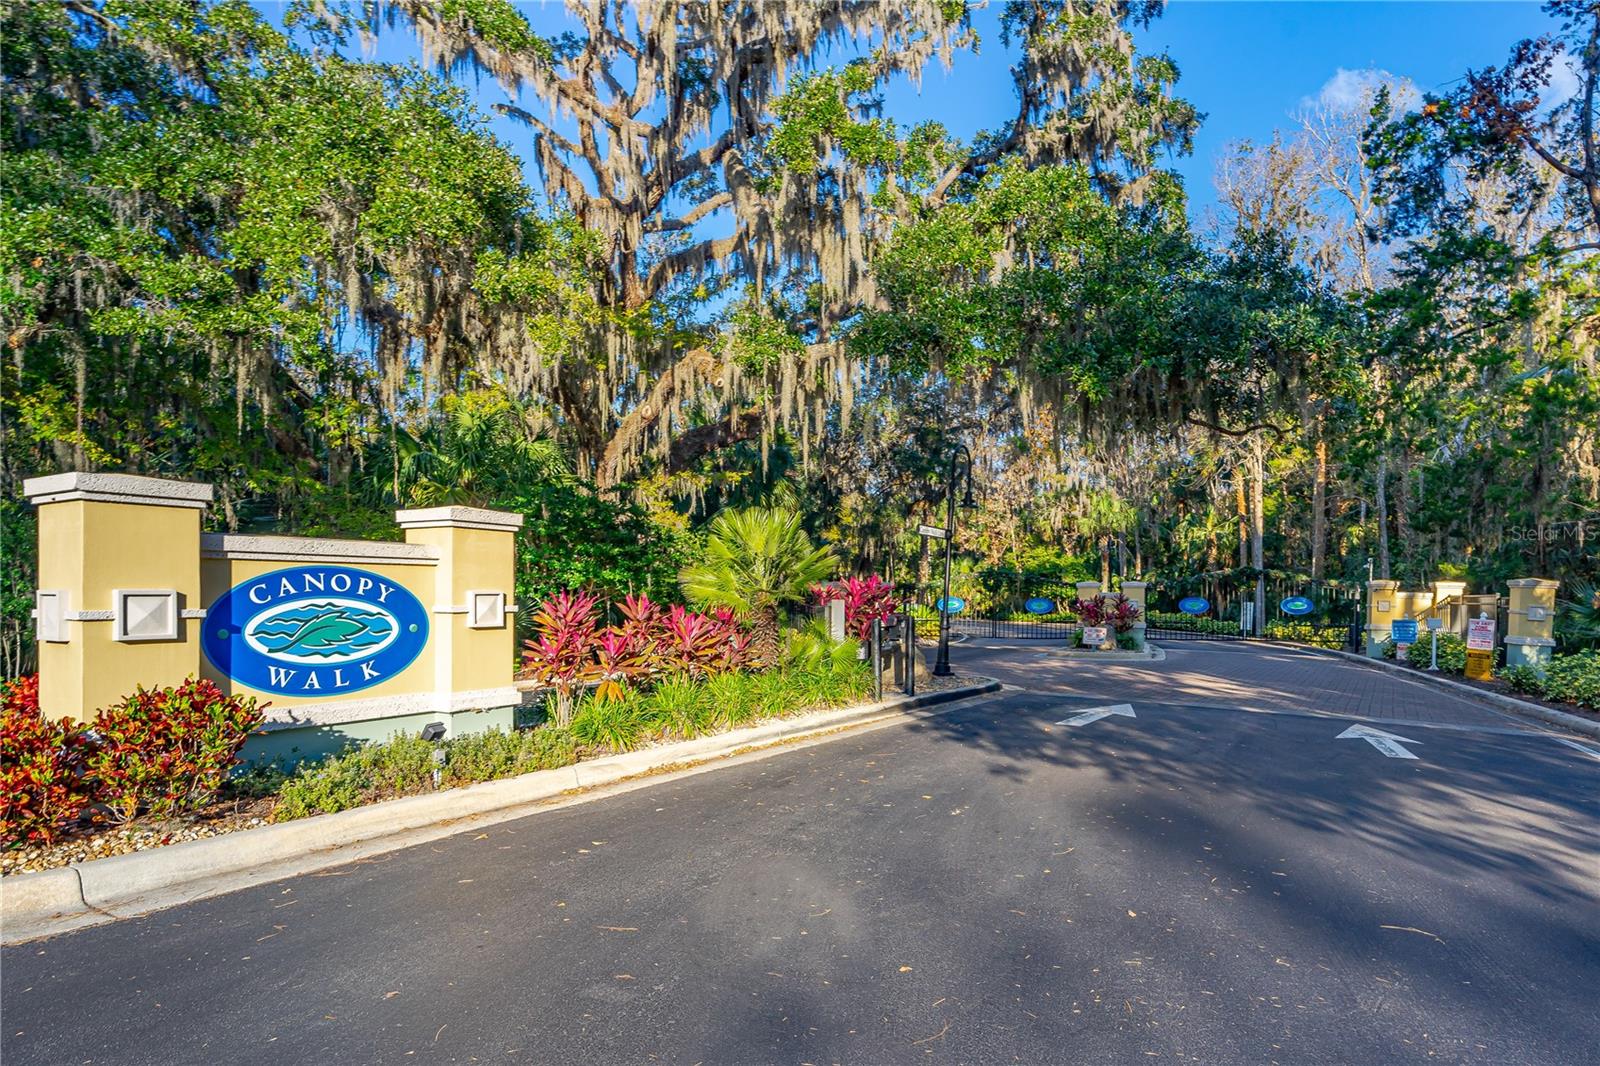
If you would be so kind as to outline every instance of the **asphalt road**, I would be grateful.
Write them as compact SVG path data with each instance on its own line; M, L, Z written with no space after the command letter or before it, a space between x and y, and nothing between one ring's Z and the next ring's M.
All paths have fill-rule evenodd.
M1600 1053L1600 761L1543 733L1393 725L1417 759L1388 758L1362 739L1335 739L1352 720L1133 700L1136 717L1113 716L1075 727L1055 724L1095 700L1013 690L952 712L517 821L367 861L17 948L0 955L4 1064L137 1063L1009 1063L1597 1063Z

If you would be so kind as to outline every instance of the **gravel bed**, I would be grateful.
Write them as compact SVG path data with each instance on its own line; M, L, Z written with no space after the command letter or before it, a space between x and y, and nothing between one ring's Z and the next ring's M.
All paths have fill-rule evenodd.
M8 876L63 867L73 863L119 855L223 834L268 824L274 800L264 799L252 801L221 801L192 817L157 820L144 819L73 836L49 845L30 845L0 852L0 875Z

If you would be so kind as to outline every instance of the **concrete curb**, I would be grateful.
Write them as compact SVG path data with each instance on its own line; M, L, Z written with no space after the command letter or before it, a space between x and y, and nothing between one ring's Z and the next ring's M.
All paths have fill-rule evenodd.
M1519 716L1531 718L1600 740L1600 723L1578 716L1495 692L1485 690L1435 674L1404 667L1386 660L1377 660L1364 655L1340 650L1319 648L1309 645L1294 644L1298 648L1344 658L1370 667L1385 670L1455 694L1468 696Z
M345 811L0 879L0 941L8 945L342 864L458 832L470 827L521 816L552 800L666 770L714 769L716 761L776 745L904 716L910 712L1000 690L1000 682L986 678L977 684L858 706L814 712L789 719L441 792L387 801Z

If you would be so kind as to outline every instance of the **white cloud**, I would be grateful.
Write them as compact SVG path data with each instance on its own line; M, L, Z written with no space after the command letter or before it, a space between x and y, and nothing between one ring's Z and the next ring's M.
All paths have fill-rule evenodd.
M1340 67L1322 86L1316 95L1303 98L1300 105L1304 110L1318 109L1335 112L1346 112L1369 107L1379 88L1387 85L1391 91L1393 101L1400 110L1408 110L1421 103L1420 94L1410 80L1379 68L1348 69Z

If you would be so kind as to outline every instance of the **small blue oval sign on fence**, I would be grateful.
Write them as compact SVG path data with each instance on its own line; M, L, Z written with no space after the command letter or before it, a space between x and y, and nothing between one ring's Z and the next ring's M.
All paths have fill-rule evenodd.
M1302 596L1290 596L1280 601L1280 608L1283 613L1293 616L1301 616L1311 613L1315 608L1314 604L1309 598Z
M1179 601L1178 608L1183 613L1191 615L1201 615L1206 613L1210 608L1209 600L1197 596L1195 597L1187 597Z
M948 606L947 613L952 614L957 614L963 611L967 605L967 601L963 597L953 596L948 598ZM935 604L936 610L942 611L946 611L946 601L942 596Z
M376 685L406 669L421 652L429 636L427 612L415 596L388 577L369 571L341 566L305 566L273 571L232 587L209 606L203 625L202 649L207 659L227 677L251 688L296 697L330 697Z
M1056 610L1056 604L1053 599L1041 597L1027 599L1024 605L1026 612L1037 614L1050 614Z

